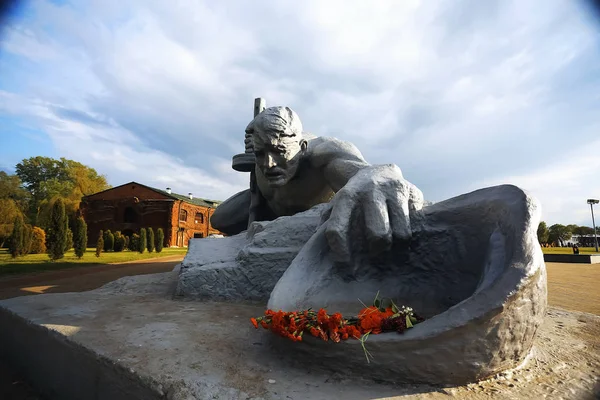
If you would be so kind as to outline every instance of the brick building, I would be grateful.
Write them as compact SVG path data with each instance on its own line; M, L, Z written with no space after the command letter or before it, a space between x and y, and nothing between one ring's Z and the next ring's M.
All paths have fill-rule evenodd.
M152 227L155 233L158 228L163 228L165 236L165 247L177 246L178 247L187 246L190 238L202 238L212 234L221 234L210 226L210 217L220 202L193 197L191 193L187 196L176 194L169 189L163 190L150 187L134 182L130 182L119 186L84 197L80 206L80 211L87 224L88 230L88 246L94 247L100 230L120 231L125 235L130 236L134 233L139 233L140 229Z

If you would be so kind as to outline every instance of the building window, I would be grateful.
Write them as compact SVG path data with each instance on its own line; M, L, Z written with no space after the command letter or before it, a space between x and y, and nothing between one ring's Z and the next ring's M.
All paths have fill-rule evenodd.
M195 234L194 232L194 238L203 238L203 234L201 233L196 232Z
M183 222L187 221L187 211L185 210L181 210L179 217L179 221L183 221Z
M124 214L123 219L124 223L137 223L138 221L138 216L136 212L133 208L134 207L126 207L124 211Z
M195 223L199 223L203 224L204 222L204 215L202 213L198 212L195 217Z

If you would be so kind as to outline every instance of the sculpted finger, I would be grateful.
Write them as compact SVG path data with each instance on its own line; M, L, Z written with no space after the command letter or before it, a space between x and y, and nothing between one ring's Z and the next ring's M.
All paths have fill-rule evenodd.
M346 192L340 191L333 200L334 203L325 230L325 235L329 245L338 261L347 262L351 261L350 239L349 235L350 221L354 204L353 199Z
M388 196L388 200L387 204L392 233L394 238L400 240L408 240L411 236L411 232L409 212L409 188L404 185L395 191L391 192Z
M418 211L422 209L423 207L424 201L424 197L422 191L412 184L410 184L410 199L409 210L412 211Z
M392 232L385 194L380 191L374 191L369 194L368 200L362 205L365 221L365 233L369 248L369 252L373 255L376 255L391 248L392 242Z

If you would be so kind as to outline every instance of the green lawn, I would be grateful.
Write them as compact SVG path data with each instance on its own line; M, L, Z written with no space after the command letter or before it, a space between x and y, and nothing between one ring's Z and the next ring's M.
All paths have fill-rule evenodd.
M572 248L568 247L553 247L545 248L547 247L542 247L543 253L546 254L573 254L573 252ZM595 248L596 247L581 247L579 248L580 254L588 253L596 253Z
M75 256L73 250L68 251L63 258L55 262L51 262L47 254L32 254L21 257L12 258L6 249L0 249L0 276L5 275L27 273L70 268L76 268L94 265L117 263L161 257L180 255L184 256L187 252L187 248L164 248L161 253L151 253L145 252L141 254L137 252L126 251L120 252L103 252L100 257L95 257L95 248L88 248L83 257L79 259Z

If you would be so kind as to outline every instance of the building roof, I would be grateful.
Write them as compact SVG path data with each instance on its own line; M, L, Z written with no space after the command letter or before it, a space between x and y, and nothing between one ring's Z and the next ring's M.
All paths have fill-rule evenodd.
M170 194L165 190L163 190L151 187L147 187L160 193L178 200L182 200L188 203L200 206L216 208L214 207L218 206L221 202L221 201L205 199L196 197L194 197L191 199L187 196L171 192Z
M100 193L108 191L127 185L133 184L145 187L149 189L171 198L175 200L181 200L188 203L200 206L207 207L216 208L221 202L221 201L205 199L196 197L194 197L191 199L187 196L171 192L170 194L165 190L160 189L152 187L133 181L127 183L98 192L84 197L90 197Z

